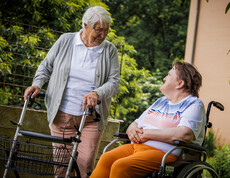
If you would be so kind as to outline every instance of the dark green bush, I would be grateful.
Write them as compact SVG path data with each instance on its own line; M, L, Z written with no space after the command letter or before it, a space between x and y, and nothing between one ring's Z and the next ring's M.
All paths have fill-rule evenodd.
M214 136L214 133L212 129L210 129L205 139L204 146L206 149L208 157L210 157L214 156L214 151L216 148L216 144L215 146L216 140Z
M214 166L213 167L217 172L219 176L219 177L224 178L229 178L230 176L230 146L226 144L219 148L214 150L214 156L210 158L209 157L207 161L210 165Z

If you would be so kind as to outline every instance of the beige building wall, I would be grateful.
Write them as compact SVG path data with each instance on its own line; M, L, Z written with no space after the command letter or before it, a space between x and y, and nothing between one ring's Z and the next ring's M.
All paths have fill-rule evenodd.
M191 0L189 19L186 47L185 57L185 61L192 63L198 68L203 77L203 84L200 93L200 97L203 101L207 109L208 102L213 100L222 103L225 107L225 111L220 111L213 106L210 115L210 120L213 124L214 133L220 140L220 144L230 144L230 82L229 84L230 76L230 51L228 55L228 51L230 50L230 11L225 15L225 9L230 0L210 0L207 3L206 0ZM197 21L197 32L195 35L196 19ZM195 40L195 46L194 43L194 38ZM199 15L197 19L197 14Z

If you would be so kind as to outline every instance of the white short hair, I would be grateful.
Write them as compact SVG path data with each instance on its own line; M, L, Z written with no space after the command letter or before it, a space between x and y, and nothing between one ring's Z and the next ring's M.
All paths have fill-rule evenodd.
M93 7L89 7L91 8L87 9L83 16L82 21L82 26L84 29L84 23L85 23L91 27L94 27L98 21L102 24L100 25L110 25L112 23L112 19L110 15L107 10L106 11L103 7L99 6L95 6Z

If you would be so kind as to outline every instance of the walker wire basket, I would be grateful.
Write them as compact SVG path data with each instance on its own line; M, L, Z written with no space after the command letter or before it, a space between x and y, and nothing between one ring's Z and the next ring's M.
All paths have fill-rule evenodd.
M16 146L13 152L12 160L10 165L7 169L19 172L23 172L31 174L42 175L57 175L58 171L60 167L68 167L68 159L70 155L69 151L65 145L58 147L53 146L49 145L41 145L39 144L22 141L17 140L17 141L10 139L2 137L0 137L0 168L6 168L7 162L11 148L11 147L14 141L16 145Z

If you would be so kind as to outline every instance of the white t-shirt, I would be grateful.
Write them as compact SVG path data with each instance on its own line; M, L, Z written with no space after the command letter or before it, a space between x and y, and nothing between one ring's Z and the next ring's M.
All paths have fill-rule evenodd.
M80 37L80 35L81 31L76 33L73 46L73 51L70 71L67 84L65 89L59 109L64 112L72 115L79 116L83 114L82 105L84 96L90 92L94 90L95 71L97 62L99 55L103 51L105 43L103 41L99 46L91 47L86 47L83 43Z
M189 95L180 102L176 104L171 103L165 96L160 98L143 113L139 118L135 120L138 124L138 127L143 127L143 129L163 129L182 126L185 126L189 128L193 131L195 138L192 142L193 143L200 145L202 144L205 134L205 129L204 129L206 121L206 115L203 103L199 98ZM174 145L158 141L148 140L142 144L145 144L154 147L165 152L176 146ZM177 156L180 154L180 150L176 150L172 153Z

